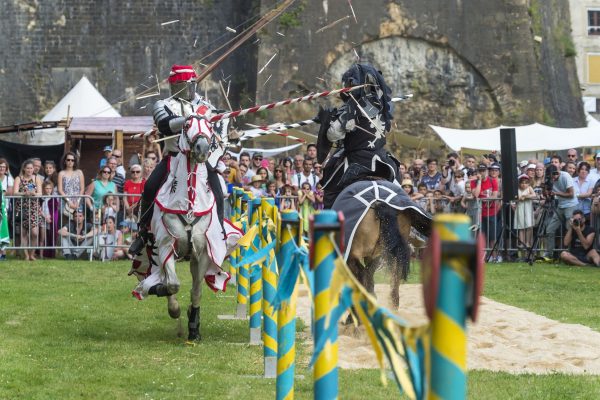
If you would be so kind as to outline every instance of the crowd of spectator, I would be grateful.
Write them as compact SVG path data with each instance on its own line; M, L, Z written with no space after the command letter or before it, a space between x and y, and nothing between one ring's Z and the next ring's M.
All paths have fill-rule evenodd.
M78 156L73 152L66 152L62 158L60 168L51 160L43 162L38 158L32 158L23 163L19 172L14 178L10 175L7 160L0 158L0 182L2 190L0 234L0 261L6 259L6 248L13 241L15 246L20 248L24 259L32 261L38 257L53 258L60 254L66 259L74 259L89 256L94 246L94 237L99 241L98 251L92 255L103 260L111 260L129 257L125 249L131 241L136 231L136 206L140 199L146 178L150 175L160 157L160 147L150 146L141 160L139 156L131 161L126 171L122 158L122 151L108 146L103 149L103 153L96 176L86 178L79 166ZM7 200L7 196L12 196L12 201ZM34 247L45 247L41 251ZM62 250L58 254L56 248Z
M557 154L543 160L524 160L514 167L514 175L508 178L518 181L518 197L508 203L502 201L502 183L500 155L495 153L478 157L450 152L445 159L416 159L399 165L401 186L414 202L431 214L454 212L466 214L471 218L473 230L480 230L486 235L488 248L493 248L504 226L514 233L513 244L521 251L514 256L523 258L526 250L532 246L539 231L539 220L546 214L546 237L539 245L540 255L552 257L558 230L564 231L564 241L557 246L568 250L559 256L566 262L575 263L570 255L575 252L575 260L600 265L595 249L600 213L600 153L596 154L592 164L579 159L576 149L570 149L564 162ZM78 156L72 152L66 152L59 167L51 161L33 159L25 161L18 176L10 177L6 160L0 158L0 182L3 194L19 196L12 204L2 200L2 223L0 227L0 261L6 257L4 249L10 242L8 208L12 207L20 222L15 229L26 260L35 260L37 256L54 257L57 253L52 250L38 251L30 249L43 242L45 246L66 246L61 255L68 259L81 257L86 254L82 249L97 235L102 247L97 257L104 260L128 257L125 250L136 230L136 208L146 180L162 156L159 145L145 139L143 150L144 157L139 157L123 166L123 151L106 147L96 176L87 181L78 165ZM280 210L297 210L308 223L308 216L323 207L322 168L316 159L316 145L308 144L306 152L284 157L267 157L258 152L225 153L218 168L226 196L226 212L230 213L229 195L234 187L242 187L257 197L273 197ZM510 204L510 221L503 221L502 204ZM490 256L492 260L502 261L499 251L494 251ZM556 203L548 214L544 211L551 202ZM592 235L590 240L582 236L587 233Z

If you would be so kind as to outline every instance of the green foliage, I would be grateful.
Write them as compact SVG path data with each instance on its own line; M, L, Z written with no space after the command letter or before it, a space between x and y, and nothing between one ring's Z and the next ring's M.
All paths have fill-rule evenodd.
M301 25L301 21L300 16L304 10L305 6L305 2L303 2L292 10L282 13L278 20L278 23L281 29L285 30L298 27Z
M532 25L532 30L534 35L542 35L542 27L540 7L538 0L531 0L530 5L528 9L528 13L531 19Z

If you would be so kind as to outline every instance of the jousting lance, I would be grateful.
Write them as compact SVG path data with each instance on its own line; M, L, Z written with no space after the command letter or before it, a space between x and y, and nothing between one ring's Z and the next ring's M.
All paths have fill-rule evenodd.
M306 101L310 101L316 99L330 96L355 90L363 87L367 85L359 85L357 86L344 88L316 93L297 98L289 99L264 105L256 106L239 110L215 115L209 119L210 123L216 122L222 119L239 117L251 113L261 112L261 111Z

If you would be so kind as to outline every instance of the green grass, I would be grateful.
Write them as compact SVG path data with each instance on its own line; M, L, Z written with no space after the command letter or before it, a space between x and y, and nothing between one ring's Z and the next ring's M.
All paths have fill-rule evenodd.
M153 298L140 302L128 295L135 284L134 279L126 276L128 263L100 263L56 261L41 261L30 263L9 261L0 265L0 399L177 399L184 398L207 399L269 399L275 396L275 381L258 378L263 372L262 348L247 346L248 331L246 322L217 320L217 314L231 314L236 304L231 292L219 296L205 289L201 307L203 340L195 347L185 346L182 339L176 337L175 323L167 317L165 300ZM597 294L600 272L594 269L504 264L488 266L485 296L533 311L561 321L581 323L599 329ZM600 398L600 378L593 376L573 376L557 374L544 376L520 375L475 371L469 374L469 397L475 399L547 399ZM341 371L340 376L340 399L396 399L399 391L391 380L386 388L382 387L377 370ZM305 378L296 380L296 399L312 399L312 377L307 365L311 350L303 342L299 347L297 373ZM179 273L183 283L180 303L185 307L188 301L189 276L182 263ZM411 282L418 281L418 274L413 271Z

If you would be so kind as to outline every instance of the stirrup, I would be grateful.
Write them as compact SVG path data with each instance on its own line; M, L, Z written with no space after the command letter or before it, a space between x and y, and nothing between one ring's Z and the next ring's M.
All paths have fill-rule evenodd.
M143 229L139 231L138 236L132 243L129 248L128 253L134 256L141 254L143 250L146 246L149 236L149 234L145 229L144 231Z

